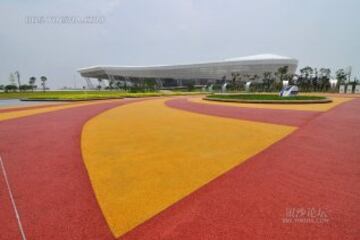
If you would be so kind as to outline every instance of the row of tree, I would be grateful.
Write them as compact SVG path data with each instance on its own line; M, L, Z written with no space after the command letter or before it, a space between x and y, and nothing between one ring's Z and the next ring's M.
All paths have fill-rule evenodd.
M123 89L133 91L147 91L154 90L156 87L156 80L153 78L134 78L130 77L127 81L125 78L121 78L117 81L112 79L110 80L108 86L105 87L106 90ZM98 81L97 89L100 90L104 87L102 87L103 83L103 79L97 79ZM132 82L129 85L128 82Z
M338 69L335 73L335 77L331 77L331 70L328 68L321 68L319 69L308 66L300 69L300 74L293 74L289 73L288 65L279 68L277 72L274 73L270 72L265 72L261 75L253 74L233 73L230 81L228 89L239 91L244 90L246 82L251 81L250 90L261 91L279 91L283 86L283 81L288 81L288 84L293 85L297 85L301 91L337 91L339 85L348 84L359 84L358 78L350 79L351 72L343 69Z
M19 71L14 72L16 73L11 73L9 76L9 78L10 84L6 85L0 85L0 90L5 90L6 92L13 91L34 91L36 88L37 90L36 79L37 81L36 77L33 76L29 78L28 84L21 84L20 74ZM47 76L41 76L40 78L41 84L43 91L47 90L46 89Z

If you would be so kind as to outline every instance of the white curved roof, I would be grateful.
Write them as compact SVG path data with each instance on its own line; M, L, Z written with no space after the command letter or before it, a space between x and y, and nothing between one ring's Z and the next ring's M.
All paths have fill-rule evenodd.
M78 69L81 75L85 77L96 77L98 76L103 77L107 75L114 75L140 77L171 78L220 78L225 75L230 76L232 72L256 72L260 73L266 71L274 72L281 66L288 65L294 73L298 62L295 58L281 56L273 54L262 54L260 55L256 55L237 58L224 59L224 60L190 64L168 65L136 66L118 66L104 65L94 66Z
M224 61L243 61L260 60L290 60L293 58L278 55L272 54L257 54L259 55L254 55L242 57L232 58L225 59Z
M211 64L215 64L231 62L240 62L265 61L269 61L273 60L275 61L288 60L294 63L297 63L297 60L293 58L289 57L282 56L274 54L259 54L257 55L246 56L244 57L230 58L218 61L212 61L196 63L189 64L167 65L151 65L143 66L137 65L139 66L123 65L96 65L78 69L79 72L81 72L94 69L103 68L132 68L136 69L145 68L153 68L172 67L191 66L195 65Z

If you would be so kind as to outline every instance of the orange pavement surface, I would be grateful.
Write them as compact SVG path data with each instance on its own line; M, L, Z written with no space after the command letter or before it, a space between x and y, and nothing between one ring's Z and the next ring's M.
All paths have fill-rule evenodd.
M82 153L98 202L111 229L115 236L120 236L171 205L205 184L294 131L294 127L205 116L169 108L163 103L168 100L162 99L136 103L112 109L101 114L87 122L83 130L82 139Z

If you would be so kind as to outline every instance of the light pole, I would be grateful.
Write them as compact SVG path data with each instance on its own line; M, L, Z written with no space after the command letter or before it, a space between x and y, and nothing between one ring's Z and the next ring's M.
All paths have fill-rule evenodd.
M21 83L20 79L20 75L19 71L15 71L15 76L16 74L19 89L20 89Z

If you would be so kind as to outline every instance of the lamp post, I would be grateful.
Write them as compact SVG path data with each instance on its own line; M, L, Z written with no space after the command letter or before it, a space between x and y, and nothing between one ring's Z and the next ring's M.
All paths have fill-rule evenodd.
M16 74L19 89L20 89L21 83L20 79L20 75L19 71L15 71L15 76Z

